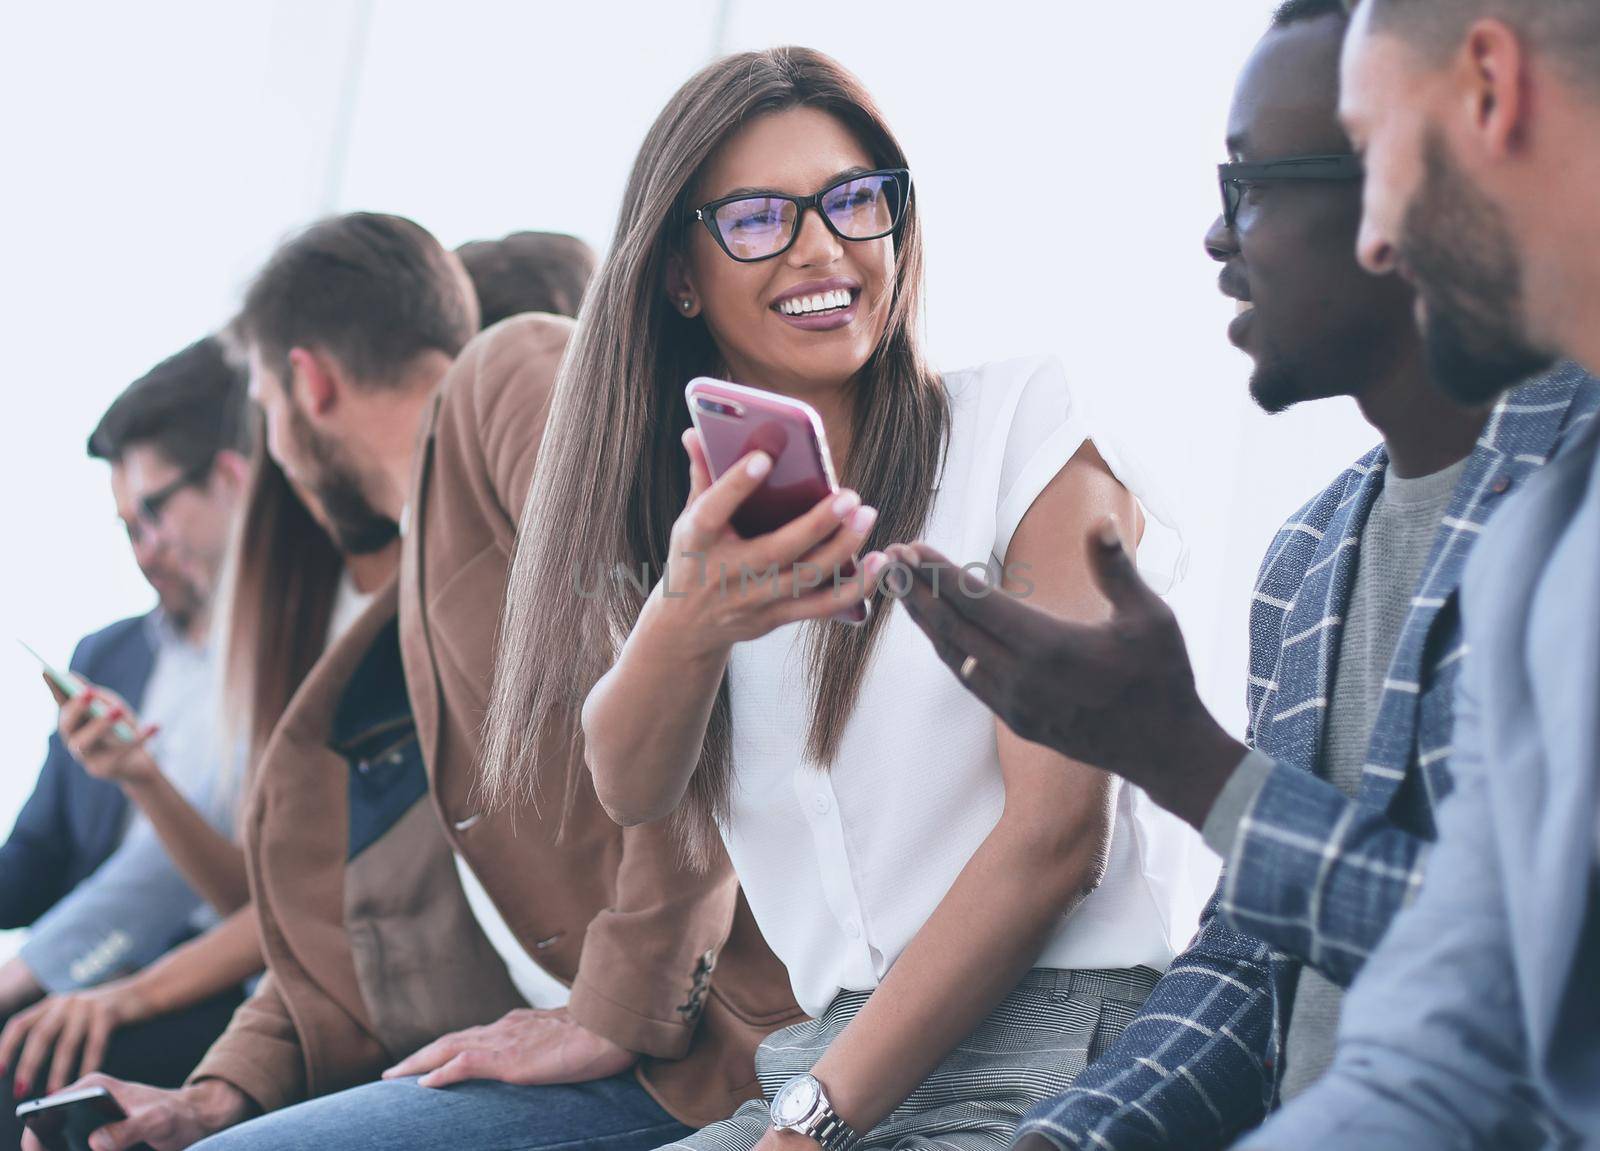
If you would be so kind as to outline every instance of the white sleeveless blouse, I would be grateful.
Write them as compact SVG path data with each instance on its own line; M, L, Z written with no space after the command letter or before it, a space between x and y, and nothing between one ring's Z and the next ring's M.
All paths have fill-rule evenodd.
M841 990L873 990L935 909L999 818L1005 800L994 717L946 668L904 610L896 607L876 647L831 773L820 771L804 755L811 697L806 675L802 625L792 625L734 648L730 668L733 740L732 815L721 833L758 925L789 973L798 1003L818 1017ZM1013 534L1037 497L1090 436L1056 359L1041 358L993 364L944 376L953 412L947 460L923 539L959 564L1003 562ZM1117 791L1108 870L1100 886L1061 922L1036 965L1071 969L1151 967L1162 971L1194 932L1192 899L1182 874L1194 839L1188 829L1129 784ZM1110 467L1137 497L1141 494L1115 450L1095 438Z

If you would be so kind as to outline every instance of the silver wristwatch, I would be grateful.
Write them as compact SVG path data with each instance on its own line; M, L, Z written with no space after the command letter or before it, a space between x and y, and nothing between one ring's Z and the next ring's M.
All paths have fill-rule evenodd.
M771 1105L772 1124L775 1129L792 1131L814 1140L826 1151L851 1151L860 1141L860 1136L835 1113L819 1080L812 1075L806 1074L790 1079L777 1093Z

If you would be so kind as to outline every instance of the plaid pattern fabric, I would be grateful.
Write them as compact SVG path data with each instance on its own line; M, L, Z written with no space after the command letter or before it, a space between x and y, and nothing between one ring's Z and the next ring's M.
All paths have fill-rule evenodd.
M1088 1062L1102 1053L1134 1017L1160 975L1143 967L1124 970L1064 970L1041 968L1030 971L988 1017L958 1045L908 1099L862 1138L858 1151L1004 1151L1019 1118L1028 1107L1065 1089ZM769 1102L787 1081L810 1070L866 1004L871 992L841 992L819 1019L807 1020L766 1037L756 1053L756 1068L764 1098L743 1104L731 1118L709 1126L671 1146L672 1151L752 1151L769 1126Z
M1449 793L1453 687L1463 655L1457 595L1467 556L1495 507L1600 408L1600 383L1569 365L1514 391L1493 413L1452 497L1391 664L1358 795L1353 801L1317 775L1344 613L1354 585L1361 532L1381 488L1388 458L1380 446L1345 472L1278 531L1261 568L1251 609L1248 743L1276 763L1251 804L1197 938L1172 966L1117 1046L1061 1096L1030 1111L1017 1134L1043 1134L1060 1147L1128 1151L1145 1148L1216 1149L1259 1121L1276 1100L1282 1045L1300 962L1310 962L1335 982L1349 984L1397 911L1417 889L1438 803Z
M1600 383L1571 367L1518 389L1494 411L1451 500L1415 595L1387 676L1356 800L1317 777L1342 623L1355 581L1361 535L1388 463L1381 447L1362 460L1276 537L1263 567L1252 605L1248 741L1278 762L1246 814L1221 888L1220 911L1237 928L1311 964L1336 983L1348 987L1394 916L1420 886L1426 843L1435 838L1434 811L1449 792L1453 697L1463 646L1457 597L1467 559L1493 511L1542 464L1571 429L1591 419L1600 401Z

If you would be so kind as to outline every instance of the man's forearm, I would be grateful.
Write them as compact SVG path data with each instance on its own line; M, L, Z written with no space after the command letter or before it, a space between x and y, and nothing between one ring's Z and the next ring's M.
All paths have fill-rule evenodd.
M183 1089L192 1101L201 1123L214 1133L236 1125L261 1113L261 1109L247 1094L231 1083L220 1079L207 1079L190 1085Z
M193 888L222 915L227 916L248 903L250 897L242 849L215 828L158 768L152 775L125 785L126 791L144 813L160 837L170 859Z
M1309 963L1341 987L1351 985L1395 918L1418 891L1432 845L1391 821L1386 812L1368 808L1307 771L1253 753L1230 781L1205 828L1208 845L1226 851L1221 911L1235 927ZM1230 835L1220 825L1236 795L1236 783L1249 792Z
M207 933L175 949L128 980L128 985L150 1017L171 1013L204 1001L242 983L262 969L263 963L254 909L253 905L245 907Z
M191 931L191 918L201 902L169 860L155 832L146 821L138 821L115 853L36 925L20 952L41 984L52 992L76 990L99 984L153 962Z
M1147 773L1126 772L1127 777L1142 787L1159 804L1198 830L1202 829L1216 801L1250 750L1245 745L1228 734L1210 715L1202 710L1175 728L1176 740L1173 751Z
M269 972L253 995L236 1012L228 1028L205 1055L189 1079L193 1085L220 1079L243 1093L263 1111L273 1111L303 1100L308 1088L305 1057L298 1032Z
M1259 752L1252 751L1236 767L1217 795L1200 829L1204 842L1226 862L1232 858L1233 850L1245 818L1256 797L1273 770L1274 761Z

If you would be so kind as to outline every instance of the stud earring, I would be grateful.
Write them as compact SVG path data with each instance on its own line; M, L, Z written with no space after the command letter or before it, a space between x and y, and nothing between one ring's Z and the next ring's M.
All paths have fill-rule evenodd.
M693 306L693 301L689 298L683 298L681 304L684 311L690 311Z

